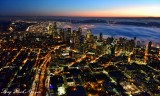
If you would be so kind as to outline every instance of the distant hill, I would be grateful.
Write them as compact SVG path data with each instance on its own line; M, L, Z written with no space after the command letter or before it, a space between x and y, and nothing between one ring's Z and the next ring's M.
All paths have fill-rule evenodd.
M5 30L8 25L11 22L9 21L18 20L23 20L40 21L55 21L66 22L70 22L74 24L79 24L83 23L81 24L90 23L103 23L112 24L129 25L139 26L148 27L160 27L160 18L157 17L157 18L152 17L138 18L120 17L113 18L109 17L75 17L59 16L0 16L0 21L2 21L0 25L1 25L0 28L3 30Z

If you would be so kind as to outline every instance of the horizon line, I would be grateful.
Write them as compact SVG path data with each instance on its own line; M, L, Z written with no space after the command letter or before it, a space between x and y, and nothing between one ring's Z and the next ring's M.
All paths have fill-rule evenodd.
M51 15L53 16L49 15L0 15L0 17L25 17L23 16L30 17L75 17L88 18L160 18L160 16L156 17L157 16L63 16Z

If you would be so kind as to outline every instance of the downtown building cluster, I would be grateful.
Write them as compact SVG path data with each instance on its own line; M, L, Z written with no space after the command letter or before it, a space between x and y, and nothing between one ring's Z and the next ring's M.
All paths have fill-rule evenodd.
M143 95L141 96L159 95L160 85L159 87L160 81L160 56L159 47L153 47L151 41L147 45L140 41L135 38L131 39L127 39L122 37L116 38L113 37L103 38L103 33L101 33L97 36L93 35L91 30L87 30L85 34L81 28L79 28L76 30L72 30L72 28L68 27L65 28L59 27L60 23L54 22L39 22L41 23L36 23L28 27L26 31L14 31L14 27L9 33L1 33L0 36L0 58L0 74L2 78L0 78L0 88L2 96L8 95L10 94L14 95L31 96L47 96L45 95L56 96L58 95L63 96L108 96L112 95L119 96L126 96L130 95L137 96ZM10 93L4 93L6 92L12 92Z

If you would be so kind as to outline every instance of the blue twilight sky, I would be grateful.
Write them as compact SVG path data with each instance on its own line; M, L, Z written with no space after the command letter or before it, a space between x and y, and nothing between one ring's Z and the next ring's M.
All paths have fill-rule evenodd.
M147 16L160 17L160 0L0 0L0 15L52 15L73 16L104 16L108 17L113 16L113 17L126 16Z

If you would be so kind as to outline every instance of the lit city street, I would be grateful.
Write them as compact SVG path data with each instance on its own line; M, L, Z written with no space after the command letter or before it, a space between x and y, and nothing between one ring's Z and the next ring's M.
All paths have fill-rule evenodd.
M0 0L0 96L160 96L160 1L156 0Z
M28 27L26 32L20 34L16 33L13 34L9 41L7 39L1 39L1 61L0 59L1 66L0 73L2 77L1 81L5 79L5 83L0 83L3 92L0 92L4 95L11 94L15 95L18 94L32 96L55 96L53 95L63 96L67 95L71 96L72 92L76 92L75 93L81 91L81 96L87 95L90 96L99 96L100 93L103 96L111 95L118 96L130 96L128 95L138 96L142 94L148 94L147 96L155 94L158 94L160 86L159 73L160 73L159 66L156 66L152 63L156 63L160 62L154 60L159 60L160 53L158 47L152 47L152 42L148 43L147 47L136 44L136 38L130 40L123 38L116 39L112 37L109 37L105 40L102 33L99 34L99 37L93 38L94 36L90 30L87 30L85 37L82 33L82 29L78 27L78 30L73 30L70 28L60 28L61 23L51 22L48 23L48 29L45 34L40 32L33 32L29 30L38 26L42 29L46 27L47 22L43 23L39 25L38 24L34 25ZM13 93L3 93L6 90ZM3 35L3 37L9 35L8 33ZM36 30L39 31L40 29Z

